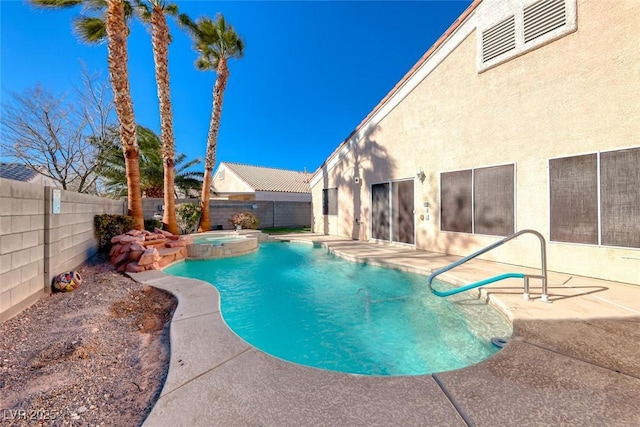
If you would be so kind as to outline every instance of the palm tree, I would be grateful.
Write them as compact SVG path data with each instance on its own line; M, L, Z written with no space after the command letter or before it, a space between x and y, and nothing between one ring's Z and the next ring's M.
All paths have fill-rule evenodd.
M161 153L161 140L153 131L138 125L137 132L140 154L141 176L140 180L142 193L144 197L164 198L164 173L163 168L164 162ZM105 152L100 167L97 172L104 181L105 190L109 196L116 198L127 196L125 164L119 145L116 140ZM201 180L202 172L188 171L190 167L200 163L200 159L186 161L186 154L178 153L175 157L175 188L181 191L181 196L189 196L192 190L201 188ZM174 193L171 198L175 199L178 195Z
M163 224L165 229L174 234L179 234L179 230L175 210L174 186L175 172L175 143L174 139L172 106L170 96L170 90L168 66L168 48L171 40L165 13L175 16L179 13L176 4L168 4L163 0L148 0L151 5L151 9L141 0L135 0L141 19L145 22L151 22L152 43L155 67L155 74L158 94L160 114L160 124L164 177L164 203Z
M207 17L199 18L195 24L184 15L180 16L181 22L190 32L194 41L194 48L200 55L196 62L196 68L202 71L215 71L217 76L213 90L213 104L207 140L207 146L205 160L205 169L201 197L201 218L198 232L211 230L209 203L209 195L213 169L215 162L217 141L221 118L223 97L229 76L228 59L242 57L244 44L233 28L227 24L223 16L219 13L214 21Z
M83 41L90 43L95 43L107 39L108 43L108 67L112 88L114 92L114 101L116 113L120 124L119 129L120 139L125 160L128 194L128 214L134 218L134 229L144 229L144 223L141 196L139 160L139 149L137 141L136 128L132 99L129 86L127 40L129 32L127 25L127 20L132 11L131 4L126 0L30 0L31 4L41 7L56 8L72 7L78 5L85 5L85 10L93 12L96 16L81 16L74 21L75 30Z

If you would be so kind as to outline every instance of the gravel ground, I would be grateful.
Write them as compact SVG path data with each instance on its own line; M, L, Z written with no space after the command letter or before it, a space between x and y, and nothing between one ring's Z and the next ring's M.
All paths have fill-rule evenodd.
M116 272L102 255L78 269L83 279L81 286L73 292L44 295L31 307L0 325L0 425L93 426L137 426L142 424L159 396L168 370L169 360L169 323L176 305L175 298L163 291L140 284Z

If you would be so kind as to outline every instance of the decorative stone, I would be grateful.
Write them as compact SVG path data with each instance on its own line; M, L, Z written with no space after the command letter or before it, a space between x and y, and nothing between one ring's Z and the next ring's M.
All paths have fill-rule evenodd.
M126 261L129 259L129 253L127 252L121 252L119 255L112 259L112 263L115 265L117 265Z
M117 244L116 244L111 247L109 254L110 257L114 257L118 255L122 246L123 245Z
M175 241L170 241L165 244L165 247L173 248L174 247L185 247L187 246L187 242L183 240L173 240Z
M82 282L82 276L77 272L69 271L60 274L54 278L53 285L53 289L63 292L67 292L72 291L78 288Z
M154 228L154 232L159 235L165 236L166 237L173 236L173 234L167 231L156 228Z
M138 242L132 242L131 245L130 250L133 251L142 251L146 250L146 248L142 243Z
M186 242L188 244L186 245L193 244L194 244L195 241L193 236L191 235L184 235L180 236L179 240L182 240Z
M149 248L145 250L145 251L142 255L138 261L139 266L145 266L150 265L156 262L160 259L160 255L157 250L158 249L153 248Z
M134 261L139 261L139 260L144 252L144 250L133 250L129 252L129 260Z
M126 265L126 267L125 271L128 272L138 273L139 272L145 271L147 269L143 266L140 266L138 262L131 262Z

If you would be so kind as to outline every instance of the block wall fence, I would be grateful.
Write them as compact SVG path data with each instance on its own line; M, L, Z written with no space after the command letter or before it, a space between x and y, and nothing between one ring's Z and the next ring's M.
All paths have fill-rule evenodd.
M0 178L0 322L10 318L35 302L42 294L50 292L53 278L59 273L74 269L96 254L98 250L98 242L94 234L94 216L100 214L126 214L126 203L121 200L113 200L69 191L59 190L49 187Z
M50 293L53 278L62 272L75 269L98 252L98 242L94 234L94 216L101 214L126 214L127 208L126 200L114 200L22 182L0 178L0 323L11 318L32 304L45 293ZM231 229L228 218L237 212L250 211L260 219L260 227L292 227L311 226L311 202L281 202L259 201L252 202L212 201L211 208L213 229L220 225L225 229ZM151 218L154 212L159 212L163 199L143 199L144 218ZM177 200L176 203L191 202L195 200Z
M260 221L259 228L288 227L310 227L312 214L311 202L283 201L241 201L215 200L210 202L211 223L214 230L221 228L226 230L232 228L228 221L231 216L240 212L249 212L255 215ZM143 203L144 218L151 218L155 212L162 213L163 199L153 198L144 198ZM177 199L175 204L184 203L198 203L197 199Z

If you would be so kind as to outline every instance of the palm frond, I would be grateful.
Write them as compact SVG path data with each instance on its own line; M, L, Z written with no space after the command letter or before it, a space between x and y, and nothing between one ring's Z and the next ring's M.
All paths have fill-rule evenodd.
M83 42L91 44L103 42L107 39L106 25L103 19L95 17L82 16L74 19L73 24L74 31Z
M170 4L164 7L165 13L166 13L172 16L177 17L179 16L179 10L177 5L175 4Z
M146 1L140 0L134 0L132 5L133 9L137 15L143 22L148 23L150 22L152 13Z
M82 4L84 0L29 0L29 3L37 7L60 8L71 7Z
M180 27L188 31L192 36L197 33L197 24L186 14L182 13L178 15L178 19L177 20Z
M107 0L84 0L82 3L83 7L83 11L87 12L90 11L102 11L106 10L107 6Z

